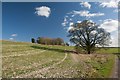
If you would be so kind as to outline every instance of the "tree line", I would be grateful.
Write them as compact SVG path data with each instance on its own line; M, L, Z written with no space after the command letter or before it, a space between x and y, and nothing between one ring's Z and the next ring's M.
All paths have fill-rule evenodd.
M80 53L81 51L81 49L88 53L89 55L92 51L92 53L97 49L95 48L99 46L103 47L108 46L111 44L111 40L110 40L111 38L110 33L105 30L105 29L100 27L99 25L92 21L88 20L84 20L80 23L75 23L72 25L71 26L72 28L68 30L68 34L67 37L69 37L71 43L75 44L75 46L76 52ZM49 45L65 45L69 46L69 44L68 43L64 43L63 39L59 38L52 38L38 37L36 41L34 38L31 39L32 43L35 43Z
M31 38L31 42L34 43L42 44L47 45L65 45L69 46L69 44L64 42L65 41L61 38L54 38L42 37L38 37L37 39L33 38Z

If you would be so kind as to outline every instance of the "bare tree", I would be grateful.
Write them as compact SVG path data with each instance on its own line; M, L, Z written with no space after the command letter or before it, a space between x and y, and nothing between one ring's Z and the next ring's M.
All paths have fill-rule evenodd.
M110 33L105 31L104 29L99 27L100 26L95 23L89 20L85 20L80 23L77 23L73 24L71 29L68 31L69 33L68 37L70 37L70 41L83 49L89 54L92 52L90 51L94 51L96 46L96 45L103 46L101 47L107 46L111 43L110 40Z

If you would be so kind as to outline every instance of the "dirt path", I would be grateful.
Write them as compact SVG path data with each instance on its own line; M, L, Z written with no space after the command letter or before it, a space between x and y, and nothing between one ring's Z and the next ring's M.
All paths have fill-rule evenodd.
M65 53L65 57L61 60L59 62L55 63L52 65L48 67L43 68L39 70L34 71L30 73L25 74L21 74L21 75L14 77L17 78L27 78L34 77L35 79L35 77L39 78L37 77L41 78L45 78L42 74L42 73L47 71L51 68L52 68L61 63L67 58L67 53Z
M118 58L118 77L120 80L120 58Z
M79 60L78 55L78 54L71 54L71 56L74 62L79 62L78 58Z
M118 78L118 65L119 61L118 63L119 60L117 56L115 54L115 62L113 67L112 72L110 76L110 78Z

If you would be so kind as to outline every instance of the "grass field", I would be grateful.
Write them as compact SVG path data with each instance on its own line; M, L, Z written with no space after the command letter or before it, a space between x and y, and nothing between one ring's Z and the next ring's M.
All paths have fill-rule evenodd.
M115 57L113 53L118 53L118 49L116 48L110 48L106 50L102 49L98 51L97 52L97 53L88 55L89 54L77 54L65 52L65 50L74 50L74 47L64 46L59 46L43 45L28 43L22 42L18 42L2 41L2 77L5 78L20 78L18 77L25 78L41 78L39 77L45 78L43 77L52 78L68 78L91 77L109 77L110 74L114 63L114 59ZM99 53L101 53L101 54L98 54Z

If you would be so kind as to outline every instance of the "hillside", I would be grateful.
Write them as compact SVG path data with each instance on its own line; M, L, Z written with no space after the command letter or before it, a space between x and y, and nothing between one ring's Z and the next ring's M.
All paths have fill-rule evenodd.
M112 48L105 50L100 50L93 54L87 55L89 54L77 54L64 51L67 50L74 50L74 47L62 46L43 45L37 44L28 43L20 42L2 41L2 77L5 78L12 78L10 77L17 78L26 78L30 77L39 78L46 78L44 77L51 78L68 78L91 77L109 77L109 76L111 73L112 68L114 64L115 57L114 54L108 54L111 53L118 53L118 52L117 48ZM103 53L105 54L102 54Z

